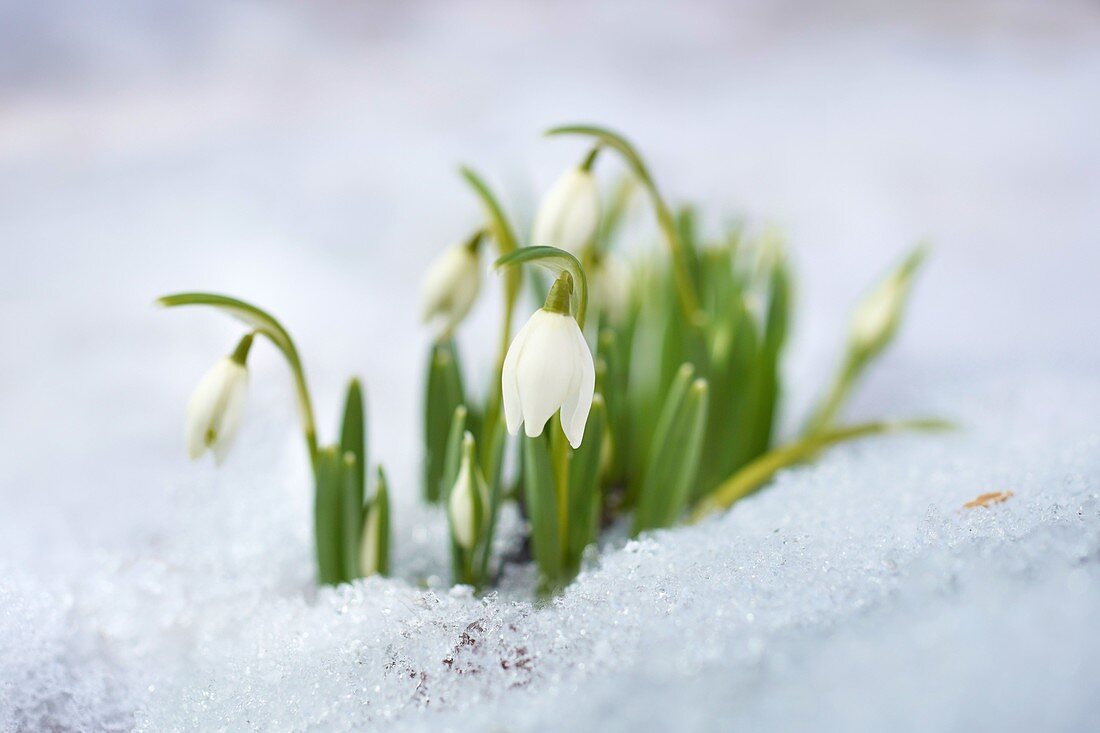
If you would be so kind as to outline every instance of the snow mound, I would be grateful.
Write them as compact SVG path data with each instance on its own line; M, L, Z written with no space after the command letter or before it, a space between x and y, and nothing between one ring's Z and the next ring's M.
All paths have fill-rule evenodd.
M950 435L879 438L833 451L815 466L788 471L770 488L717 519L606 548L564 596L540 608L522 599L522 582L482 600L462 589L422 588L425 570L445 577L445 558L408 550L398 555L398 577L312 592L308 534L291 501L259 501L273 486L229 473L179 495L182 532L130 557L91 558L85 579L64 595L18 581L3 585L2 721L7 729L278 730L560 730L572 727L627 731L807 727L824 730L1084 729L1095 716L1100 674L1100 636L1093 630L1100 594L1100 437L1095 428L1100 392L1089 380L1027 379L1027 390L1009 378L922 398L950 411L966 428ZM425 529L425 544L443 527L441 514L408 504L403 513ZM969 500L991 491L1012 492L1008 500L985 507L963 508ZM286 479L287 492L305 473L291 470Z

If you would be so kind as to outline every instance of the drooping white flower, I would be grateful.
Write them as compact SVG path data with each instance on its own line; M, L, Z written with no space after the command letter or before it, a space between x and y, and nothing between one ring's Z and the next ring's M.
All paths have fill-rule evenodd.
M555 246L577 255L595 238L600 216L600 202L597 185L592 172L580 166L569 169L558 179L542 200L534 221L531 244Z
M235 436L243 413L249 380L248 371L244 361L252 336L245 336L248 345L238 348L234 355L222 358L202 378L191 396L186 410L185 430L188 452L191 459L197 459L209 448L214 454L216 463L220 464L226 456Z
M448 500L448 512L455 541L458 545L468 551L473 549L479 538L489 506L488 488L475 459L474 437L468 432L464 435L463 457L456 481L450 492Z
M546 423L559 408L562 428L573 449L580 446L592 402L595 383L595 372L593 356L575 319L562 309L545 306L533 314L514 339L507 353L502 370L503 403L507 428L511 434L516 435L522 422L529 437L540 436ZM552 289L548 304L554 294Z
M481 278L477 250L480 234L470 242L450 247L430 266L421 284L422 312L423 321L431 324L439 336L448 336L465 317L475 302L480 288Z

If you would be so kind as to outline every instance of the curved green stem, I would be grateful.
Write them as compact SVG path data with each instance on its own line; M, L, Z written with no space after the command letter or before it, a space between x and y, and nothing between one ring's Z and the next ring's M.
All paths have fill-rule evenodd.
M804 438L822 434L833 425L840 410L856 382L859 372L858 360L854 357L852 353L848 353L841 367L838 371L829 392L819 406L814 411L803 432Z
M578 259L572 254L564 250L549 246L531 246L525 247L498 258L493 265L494 269L511 269L520 264L527 263L534 264L546 269L556 276L567 273L571 276L574 291L577 297L575 316L579 326L583 329L587 310L588 296L587 278L583 267Z
M286 359L293 375L302 426L312 467L316 474L318 463L318 449L313 408L301 361L294 343L286 329L269 313L249 303L224 295L202 292L189 292L163 296L156 301L161 307L174 307L192 305L203 305L217 308L249 326L257 333L264 335L280 350Z
M469 184L483 205L488 221L488 227L498 248L498 256L503 257L519 248L519 241L507 219L498 200L483 179L469 167L462 166L459 173ZM521 284L519 272L509 275L505 285L505 309L500 352L500 365L510 344L510 337L515 305Z
M825 448L846 441L868 436L904 430L926 430L931 431L952 429L953 425L945 421L933 419L917 419L902 421L880 421L858 424L812 435L772 450L746 465L721 484L709 495L701 500L691 514L688 521L694 523L715 512L728 508L734 503L759 489L780 470L808 460Z
M567 125L553 128L547 131L547 135L571 134L592 137L604 145L617 151L648 191L658 223L670 250L678 296L688 323L697 327L702 325L705 315L700 306L700 300L690 273L687 257L671 210L661 195L643 160L634 146L619 134L600 126L588 125Z
M459 172L471 187L483 205L488 221L488 227L497 246L498 256L503 257L519 249L519 241L510 225L498 200L483 179L469 167L463 166ZM516 271L507 276L504 291L504 310L495 373L495 388L490 389L490 397L486 408L485 425L494 425L501 409L499 385L504 363L511 340L515 307L521 284L520 272ZM488 450L488 440L483 445L484 450Z

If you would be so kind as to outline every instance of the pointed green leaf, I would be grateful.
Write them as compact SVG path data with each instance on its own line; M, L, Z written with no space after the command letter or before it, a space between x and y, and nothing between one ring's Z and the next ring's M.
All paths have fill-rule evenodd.
M343 476L342 463L339 451L336 446L330 446L321 450L318 455L318 469L316 473L316 486L314 511L316 552L320 584L339 584L343 578L341 538L341 498Z
M461 370L454 340L434 344L431 351L426 384L424 436L425 443L424 476L424 493L426 501L437 502L441 498L440 490L446 458L447 446L455 409L465 401Z
M446 443L444 465L438 488L439 502L446 502L450 492L457 479L462 457L463 437L467 429L467 410L465 406L459 405L454 409L448 436Z
M358 478L360 471L356 454L350 451L343 454L343 462L341 474L340 514L340 543L342 580L347 581L360 577L359 564L359 556L361 547L360 536L362 528L362 519L363 505Z
M352 379L349 383L346 391L340 435L340 448L343 454L352 454L355 459L355 468L351 477L354 481L355 493L352 504L356 514L360 511L364 503L365 489L365 478L367 467L365 409L361 386L358 379Z
M677 404L668 404L671 415L663 443L654 443L653 460L645 478L639 509L635 516L633 533L637 534L647 529L669 526L680 517L693 491L702 451L706 419L708 390L706 380L694 379Z
M789 444L773 449L742 468L720 485L695 507L690 520L695 522L712 513L724 509L761 488L779 470L796 465L810 459L826 448L839 443L874 435L906 430L939 431L954 429L952 424L939 419L918 419L901 421L876 421L835 429L801 438Z
M695 374L694 365L685 363L681 366L668 391L653 433L634 517L634 534L658 525L658 514L663 492L670 490L668 485L669 473L667 469L669 458L680 448L672 442L679 437L676 433L682 426L685 402Z
M386 576L390 574L390 527L391 523L390 514L390 507L388 493L388 482L383 468L379 465L377 473L377 485L374 497L372 501L379 518L379 574Z
M573 452L569 470L568 542L565 551L564 565L571 575L578 570L582 554L585 548L597 540L601 506L600 473L607 421L607 409L602 395L595 393L581 446Z

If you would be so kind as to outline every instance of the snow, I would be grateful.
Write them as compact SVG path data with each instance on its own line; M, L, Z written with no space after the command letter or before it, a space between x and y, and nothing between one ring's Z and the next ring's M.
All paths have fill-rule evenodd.
M0 77L0 340L0 730L857 730L1089 730L1100 713L1100 474L1098 294L1100 16L1091 4L972 4L883 13L855 1L829 13L802 5L700 4L679 10L596 3L522 9L494 2L349 8L170 2L142 12L121 2L79 22L50 2L0 12L0 52L13 62ZM605 120L638 140L665 190L708 206L710 227L736 211L788 232L801 286L785 419L791 430L827 378L854 297L914 240L927 235L936 247L900 340L850 406L853 417L946 415L962 427L951 435L882 437L834 450L718 518L593 552L585 572L558 601L532 606L523 570L484 600L448 586L444 515L416 503L417 387L426 341L410 297L424 264L476 221L473 202L452 171L457 160L476 164L528 223L533 197L580 151L536 137L544 125L575 119ZM302 348L324 426L334 427L342 380L356 370L368 384L372 460L384 460L393 485L396 577L318 591L312 588L308 472L285 372L272 349L257 346L246 426L224 467L186 462L180 426L188 390L237 333L218 316L154 311L149 303L162 292L199 287L231 291L270 307L286 320ZM463 333L469 364L486 367L491 356L479 336L496 323L490 294ZM964 503L990 491L1013 492L1003 504L964 510ZM510 514L503 541L519 530Z

